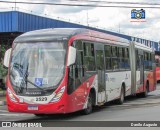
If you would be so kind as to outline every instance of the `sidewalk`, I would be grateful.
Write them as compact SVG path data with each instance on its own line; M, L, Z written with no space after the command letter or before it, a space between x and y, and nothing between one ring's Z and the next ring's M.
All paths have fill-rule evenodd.
M5 91L0 91L0 106L5 105L6 105L6 102Z
M157 84L156 90L160 90L160 84Z

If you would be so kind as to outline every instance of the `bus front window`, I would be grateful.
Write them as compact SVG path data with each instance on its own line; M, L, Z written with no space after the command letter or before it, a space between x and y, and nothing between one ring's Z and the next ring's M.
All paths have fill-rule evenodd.
M45 43L43 42L41 43L17 43L14 48L13 50L10 68L10 79L14 89L18 90L22 88L21 94L22 92L29 90L34 90L39 89L44 90L51 89L55 89L59 86L58 85L63 78L65 65L66 49L64 43L60 42Z

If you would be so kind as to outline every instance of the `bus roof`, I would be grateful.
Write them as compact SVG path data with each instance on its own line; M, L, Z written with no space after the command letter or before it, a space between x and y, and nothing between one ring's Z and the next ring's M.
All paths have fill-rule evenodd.
M140 49L152 52L153 50L153 49L149 47L144 45L145 44L142 44L135 42L135 47Z
M97 38L109 40L122 42L129 43L127 39L126 39L109 34L104 33L83 28L52 28L48 29L44 29L32 31L25 33L21 35L14 40L14 42L21 42L19 43L28 42L45 41L59 40L63 40L63 38L67 38L67 39L71 37L72 36L80 34L81 35L86 35L90 37L95 37Z

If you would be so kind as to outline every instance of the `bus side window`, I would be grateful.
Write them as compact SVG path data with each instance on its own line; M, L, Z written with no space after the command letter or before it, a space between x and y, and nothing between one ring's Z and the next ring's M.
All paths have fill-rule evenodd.
M152 60L152 53L150 53L150 60L149 58L150 64L150 70L152 70L152 65L153 61Z
M154 53L151 53L151 60L152 60L152 64L156 62L156 66L158 67L159 66L159 64L160 63L158 59L158 63L156 62L155 55ZM153 67L153 66L152 66ZM152 69L153 69L153 68Z
M105 45L105 56L106 66L106 70L111 70L111 46L109 45Z
M120 69L124 69L125 67L123 57L123 48L121 47L120 46L118 50L119 52L119 57L118 55L119 59L119 67Z
M85 71L95 71L96 67L95 64L95 58L94 49L94 45L95 44L91 43L84 42L83 47L84 45L84 59L85 73L87 72Z
M76 88L82 83L84 75L84 67L83 63L84 65L83 56L83 52L82 41L77 41L76 45L75 43L75 47L77 50L76 62L75 71L75 86Z
M122 54L121 63L121 69L125 69L125 48L123 46L122 50Z
M140 70L140 62L138 52L138 50L136 50L136 70Z
M144 69L146 70L150 70L150 53L146 52L144 52Z
M129 54L129 49L127 48L125 48L125 69L129 69L130 67Z
M77 88L83 81L84 74L83 61L83 52L81 51L77 51L76 67L75 68L75 87Z
M76 62L76 66L77 70L78 73L76 77L81 76L79 77L84 77L84 65L83 52L83 48L82 41L77 41L75 45L75 47L77 50Z
M76 62L75 64L70 66L69 68L69 72L68 77L69 78L68 81L68 94L70 94L80 85L82 81L82 77L84 76L83 59L83 54L82 45L82 41L74 41L73 46L77 49Z
M74 70L75 66L74 68L75 65L71 65L69 68L68 77L68 90L67 88L68 94L71 94L75 89L75 82L74 78L75 80L74 74Z
M116 46L112 46L111 53L112 51L112 61L111 66L112 64L112 70L116 70L119 69L118 58L117 59L118 54L118 50Z

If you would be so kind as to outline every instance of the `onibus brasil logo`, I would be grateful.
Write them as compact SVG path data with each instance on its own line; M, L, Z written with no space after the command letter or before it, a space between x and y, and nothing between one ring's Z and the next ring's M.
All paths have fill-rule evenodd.
M139 9L135 10L137 9L132 9L131 12L131 22L146 22L145 17L146 19L146 14L144 9Z

